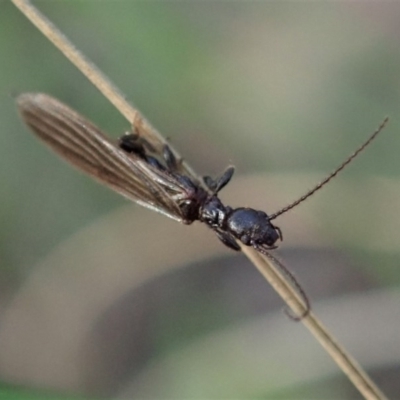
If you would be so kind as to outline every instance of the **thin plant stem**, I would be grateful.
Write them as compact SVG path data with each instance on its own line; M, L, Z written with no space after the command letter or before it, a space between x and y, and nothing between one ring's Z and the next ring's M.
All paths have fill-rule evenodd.
M386 397L357 362L340 344L316 316L311 310L301 321L305 325L326 351L347 376L353 384L367 400L377 399L384 400ZM288 282L274 264L249 247L242 246L242 250L260 272L291 309L298 315L304 313L305 309L304 305L297 292L292 289L290 282Z
M65 35L61 32L41 13L27 0L11 0L17 8L68 58L119 111L133 125L141 125L144 133L156 136L159 141L167 142L141 115L140 112L131 105L115 85L67 39ZM369 400L382 400L387 399L361 367L337 341L321 323L314 313L310 312L300 321L304 324L364 397ZM286 303L295 315L302 315L305 311L305 304L289 280L276 267L273 262L250 247L241 246L243 252ZM184 165L191 171L188 165Z

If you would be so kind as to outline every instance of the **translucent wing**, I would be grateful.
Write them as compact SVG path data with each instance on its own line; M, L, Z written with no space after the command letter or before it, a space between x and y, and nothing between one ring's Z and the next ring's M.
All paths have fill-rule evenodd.
M178 221L184 221L184 217L177 201L187 198L187 189L173 175L149 165L147 162L134 154L128 154L107 138L98 128L85 118L59 101L47 95L39 93L27 93L19 96L17 102L21 116L25 122L39 138L54 151L67 161L105 185L110 187L127 198L136 202L146 207L162 213Z

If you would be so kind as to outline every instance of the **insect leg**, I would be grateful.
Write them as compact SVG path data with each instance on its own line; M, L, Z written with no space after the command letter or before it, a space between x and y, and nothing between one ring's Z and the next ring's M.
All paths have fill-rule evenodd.
M216 185L216 181L214 179L209 176L203 176L203 180L208 189L215 193Z
M289 309L284 309L287 316L295 321L299 321L306 317L310 313L311 307L310 301L307 295L302 287L295 277L282 262L270 253L263 247L255 245L253 247L272 261L279 269L290 281L293 287L296 291L302 300L304 304L304 311L299 315L294 315Z
M278 232L279 238L282 242L283 241L283 237L282 232L280 228L276 226L271 224L276 231Z
M225 245L233 250L238 251L240 251L240 247L232 235L228 233L223 231L215 230L217 236L221 241Z
M217 193L224 187L228 184L232 177L234 172L234 167L230 165L219 178L214 179L209 176L205 176L204 175L203 180L206 185L212 192L216 194Z
M118 146L125 151L129 153L134 153L143 158L145 157L145 149L143 145L144 144L139 141L139 137L137 134L131 133L126 133L125 135L121 136L118 140Z
M219 178L215 180L215 193L217 193L224 187L228 184L232 177L234 173L234 169L235 170L233 166L229 166Z
M168 170L172 172L178 172L179 168L179 163L172 151L168 145L164 145L163 148L163 158L166 164Z

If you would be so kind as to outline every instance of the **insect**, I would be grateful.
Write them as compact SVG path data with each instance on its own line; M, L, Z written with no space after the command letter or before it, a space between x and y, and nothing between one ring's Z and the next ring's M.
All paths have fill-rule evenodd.
M223 204L217 195L231 180L235 169L231 166L216 180L206 175L201 182L174 154L168 145L159 143L159 149L155 147L133 127L133 131L124 135L116 142L109 139L91 122L61 102L47 95L39 93L26 93L17 97L17 104L23 120L42 141L67 161L127 198L185 224L190 224L197 220L204 223L212 229L223 244L236 251L241 250L238 242L251 247L273 260L289 277L305 303L307 314L310 308L308 299L303 290L288 270L269 251L278 247L277 242L283 239L281 229L272 223L274 219L300 204L326 184L351 162L382 130L388 121L387 117L371 136L337 168L322 181L297 200L278 211L269 215L262 211L244 207L232 208Z

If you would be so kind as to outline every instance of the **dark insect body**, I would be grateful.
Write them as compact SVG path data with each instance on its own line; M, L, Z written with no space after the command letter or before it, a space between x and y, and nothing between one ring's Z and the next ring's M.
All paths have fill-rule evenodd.
M183 223L190 224L197 220L208 225L225 245L234 250L239 251L240 247L237 241L252 247L272 260L290 279L305 305L305 314L293 319L299 319L305 316L310 310L308 298L298 283L282 263L268 252L277 247L276 242L283 239L281 230L270 221L295 207L320 189L348 164L382 131L388 120L387 117L375 132L352 154L337 168L321 182L297 200L271 215L251 208L233 208L223 205L217 194L230 182L235 168L229 167L217 180L205 175L202 182L176 157L169 146L156 139L156 147L143 135L138 133L134 123L133 132L121 137L117 143L112 142L92 123L73 110L57 100L44 94L27 93L19 96L17 102L23 120L43 142L67 161L129 199Z
M179 163L167 144L163 146L163 164L155 157L151 155L151 150L147 143L136 134L129 133L119 138L119 147L131 154L135 154L160 171L171 176L182 185L188 195L178 202L183 214L183 223L190 224L197 220L206 224L215 231L219 239L226 245L234 250L239 251L241 247L237 244L236 239L241 241L245 245L268 250L277 248L275 244L278 239L283 239L280 229L272 224L266 213L249 208L233 208L223 205L218 196L218 192L229 183L234 171L234 167L228 167L221 177L215 180L210 177L204 177L203 179L208 191L188 177L181 174L178 168Z

